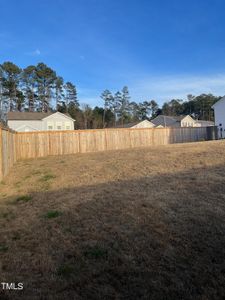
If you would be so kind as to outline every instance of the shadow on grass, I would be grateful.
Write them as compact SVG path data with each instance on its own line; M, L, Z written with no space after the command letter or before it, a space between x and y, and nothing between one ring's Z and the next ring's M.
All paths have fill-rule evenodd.
M1 282L24 282L24 292L12 291L3 294L8 299L29 299L80 299L184 299L222 299L225 292L225 187L223 183L225 174L225 166L215 168L201 169L180 173L113 182L103 184L32 194L32 201L14 206L16 218L4 220L5 226L1 230L0 244L5 247L1 254ZM57 217L50 220L42 216L49 211L58 211ZM12 238L19 235L19 239Z

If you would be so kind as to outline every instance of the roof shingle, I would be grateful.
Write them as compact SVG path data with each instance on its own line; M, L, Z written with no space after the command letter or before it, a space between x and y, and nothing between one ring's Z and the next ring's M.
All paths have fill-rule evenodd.
M52 112L45 113L43 112L9 112L8 115L8 120L41 120L46 117L54 113Z

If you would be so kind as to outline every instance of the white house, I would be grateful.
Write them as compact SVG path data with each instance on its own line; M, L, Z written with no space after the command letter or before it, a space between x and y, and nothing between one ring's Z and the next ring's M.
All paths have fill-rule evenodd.
M204 127L215 126L214 122L212 121L200 120L196 120L196 126L194 127Z
M69 115L58 112L53 113L51 112L47 113L39 112L9 112L8 115L8 126L12 129L19 132L39 131L52 130L74 130L74 122L75 120L69 116Z
M156 126L151 122L147 120L142 120L144 121L138 122L138 123L133 125L131 128L152 128Z
M225 138L225 96L224 96L211 107L214 109L215 121L215 125L218 126L219 133L218 131L219 138Z
M143 121L134 122L121 125L115 126L118 128L152 128L156 126L151 122L147 120L143 120Z

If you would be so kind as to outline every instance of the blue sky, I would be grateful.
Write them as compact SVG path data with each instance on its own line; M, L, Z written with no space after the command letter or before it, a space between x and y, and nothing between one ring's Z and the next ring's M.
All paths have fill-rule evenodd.
M0 0L0 64L4 61L11 61L22 67L40 62L44 62L57 71L66 80L76 84L79 97L81 103L88 103L92 106L102 104L100 97L101 92L107 88L114 92L127 85L133 100L140 101L154 99L160 103L173 98L185 98L188 93L196 94L209 92L219 95L225 95L225 20L224 16L225 0L191 0L187 1L179 0L91 0L41 0L37 1L29 0Z

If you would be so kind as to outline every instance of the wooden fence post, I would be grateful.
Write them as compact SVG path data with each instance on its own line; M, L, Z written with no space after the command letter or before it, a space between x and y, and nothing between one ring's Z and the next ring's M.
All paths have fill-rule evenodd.
M105 133L104 131L104 151L108 150L107 143L107 129L104 129Z

